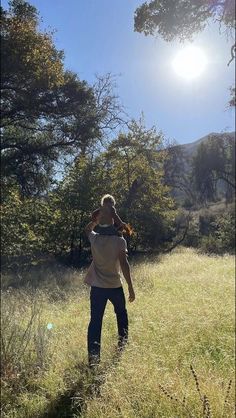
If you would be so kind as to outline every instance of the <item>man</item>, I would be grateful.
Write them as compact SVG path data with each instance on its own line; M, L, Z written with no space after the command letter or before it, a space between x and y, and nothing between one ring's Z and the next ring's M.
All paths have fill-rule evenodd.
M125 238L113 235L101 235L93 231L94 227L96 226L96 222L91 222L86 226L85 231L91 244L91 248L93 259L85 278L85 283L91 286L90 299L91 305L91 317L88 329L88 357L90 365L98 363L100 359L101 333L103 317L107 301L110 300L114 307L117 320L118 334L118 349L121 350L127 341L128 337L128 319L123 289L120 274L120 267L128 285L129 297L129 301L132 302L135 300L135 296L130 271L130 267L127 258L127 247Z

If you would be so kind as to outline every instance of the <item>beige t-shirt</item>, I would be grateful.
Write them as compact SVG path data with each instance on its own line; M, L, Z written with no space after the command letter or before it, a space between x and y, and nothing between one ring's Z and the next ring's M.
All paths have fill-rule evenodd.
M91 244L91 248L93 260L89 268L85 278L84 282L89 285L104 288L119 288L122 284L120 272L119 254L123 251L127 252L127 246L126 241L123 237L113 236L100 235L92 231L89 235L89 240Z

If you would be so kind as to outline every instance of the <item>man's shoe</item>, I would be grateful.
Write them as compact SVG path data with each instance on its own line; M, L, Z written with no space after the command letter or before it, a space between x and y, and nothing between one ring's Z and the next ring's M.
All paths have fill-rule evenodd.
M100 361L100 357L97 355L91 355L90 357L89 355L88 365L89 363L89 368L92 369L96 368L99 365Z

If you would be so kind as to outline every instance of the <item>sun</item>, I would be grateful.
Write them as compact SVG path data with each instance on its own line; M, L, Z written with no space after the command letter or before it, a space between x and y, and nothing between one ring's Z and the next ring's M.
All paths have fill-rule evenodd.
M207 66L207 59L205 53L201 48L194 46L189 46L179 50L172 62L172 66L177 75L187 80L191 80L201 76L204 72Z

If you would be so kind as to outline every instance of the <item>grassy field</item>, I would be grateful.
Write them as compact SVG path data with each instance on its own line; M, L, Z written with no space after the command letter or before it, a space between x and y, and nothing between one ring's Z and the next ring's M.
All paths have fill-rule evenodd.
M130 329L130 341L120 358L116 354L116 324L112 306L108 305L104 319L103 333L102 360L98 369L92 372L87 369L86 336L89 317L89 291L82 283L83 273L69 273L65 287L61 290L52 277L47 289L26 291L12 290L3 294L2 301L3 372L2 381L2 417L30 417L135 418L234 417L234 382L230 383L234 376L234 260L233 256L211 257L200 255L190 249L181 249L170 255L137 261L132 267L136 292L136 302L128 305Z

